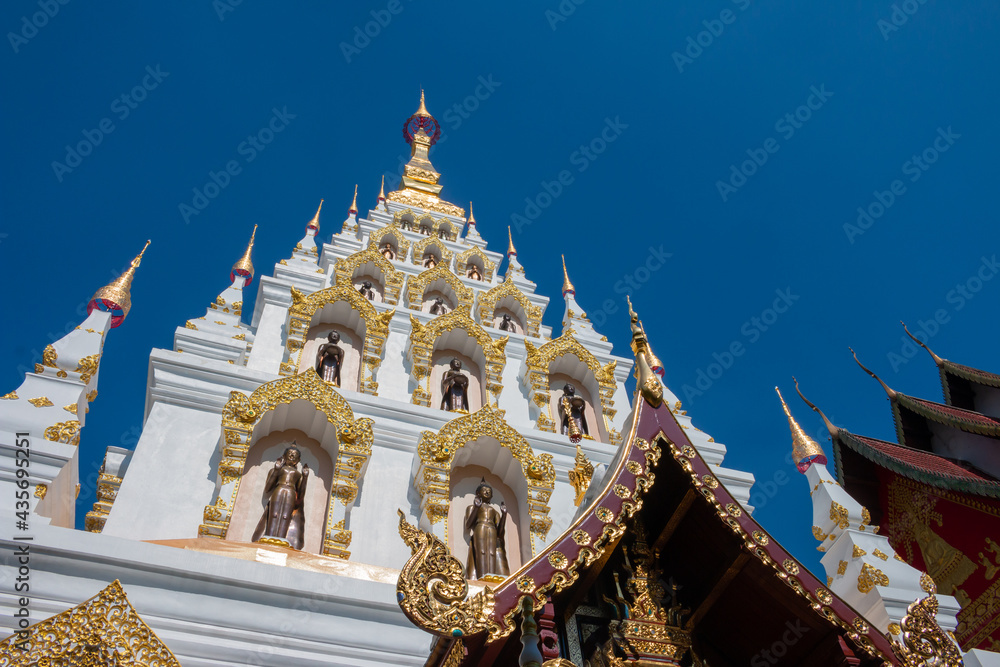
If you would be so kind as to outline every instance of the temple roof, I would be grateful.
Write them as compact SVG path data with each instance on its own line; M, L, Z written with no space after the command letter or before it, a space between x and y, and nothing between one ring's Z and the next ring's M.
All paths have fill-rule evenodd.
M991 417L974 411L921 399L900 393L896 393L891 399L896 405L907 409L920 416L935 422L969 432L992 437L1000 437L1000 421Z

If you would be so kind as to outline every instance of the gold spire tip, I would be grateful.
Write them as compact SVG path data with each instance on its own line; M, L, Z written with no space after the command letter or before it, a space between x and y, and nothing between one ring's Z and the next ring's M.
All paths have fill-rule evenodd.
M476 222L474 216L473 209L473 205L471 201L470 200L469 215L469 219L468 221L470 225L474 225Z
M251 255L257 229L257 225L255 224L248 244L242 256L233 266L231 272L231 280L235 280L235 275L241 275L240 272L247 272L251 281L254 273L253 266L251 260Z
M151 242L150 240L147 240L143 248L133 261L132 260L131 267L135 268L139 267L144 254Z
M793 445L793 458L797 468L801 473L805 473L813 462L825 464L827 460L823 449L809 436L805 432L794 418L777 385L775 389L789 424Z
M349 211L357 212L357 203L356 205L357 197L358 185L356 184L353 197L352 203Z
M575 289L572 283L569 278L566 266L565 257L566 256L562 255L562 263L564 275L563 293L570 292L575 293Z
M425 105L425 96L424 91L425 90L421 89L419 107L415 115L431 116L427 109Z
M380 190L379 196L379 200L384 200L385 198L384 187L384 180L385 178L383 174L382 176Z
M509 241L508 252L507 250L508 255L516 255L517 252L513 243L512 239L512 235L511 230L509 225L508 228L508 237Z

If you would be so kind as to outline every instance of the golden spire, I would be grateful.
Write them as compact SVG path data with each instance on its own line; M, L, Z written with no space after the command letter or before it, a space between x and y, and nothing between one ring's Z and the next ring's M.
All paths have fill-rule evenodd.
M314 217L307 223L306 228L307 230L311 230L318 233L320 226L319 219L320 213L323 203L323 198L320 202Z
M567 292L575 294L575 289L569 278L568 273L566 268L565 257L566 256L562 255L562 263L564 274L564 281L562 291L564 296Z
M827 460L822 448L809 436L805 432L793 417L778 387L775 387L790 427L793 445L793 459L799 471L804 474L812 463L817 462L825 465Z
M476 222L474 216L473 209L473 205L471 201L470 202L469 217L468 224L471 226L475 226Z
M424 90L421 88L420 101L419 107L415 114L415 115L429 117L434 118L428 111L425 105L425 99Z
M114 328L120 325L127 315L131 306L130 289L135 273L135 269L139 267L144 253L150 244L148 239L143 249L132 261L128 269L112 282L96 291L88 306L88 314L95 308L112 313L111 327Z
M896 397L897 393L892 389L873 372L866 367L861 363L853 349L849 347L849 349L858 365L868 374L873 378L876 379L886 392L890 400Z
M378 201L380 202L385 200L384 185L384 176L383 174L381 181L380 192L378 196Z
M510 255L516 255L517 252L513 243L511 231L508 225L508 232L509 244L507 254Z
M349 210L349 214L356 214L358 210L356 202L357 196L358 185L356 184L353 198L351 206Z
M254 270L251 258L251 254L254 242L257 225L255 224L252 233L251 238L245 251L240 259L233 265L230 278L234 282L234 276L238 275L245 278L245 285L252 281L254 274Z

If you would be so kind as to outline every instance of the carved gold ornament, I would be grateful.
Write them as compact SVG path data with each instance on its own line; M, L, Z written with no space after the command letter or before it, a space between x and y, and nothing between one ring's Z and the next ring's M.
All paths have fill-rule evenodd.
M564 570L568 565L568 560L565 555L558 551L553 551L549 553L548 558L549 563L555 568L559 570Z
M446 264L442 263L435 267L422 272L418 275L409 279L407 290L407 306L414 310L420 310L424 301L424 297L430 286L438 281L445 283L454 293L457 300L457 307L470 311L474 298L474 291L465 285L450 269Z
M843 529L847 529L850 524L848 516L849 514L847 509L841 505L835 502L831 502L830 515L830 519L836 522L838 528Z
M388 193L385 199L406 206L410 206L443 214L458 217L465 217L464 209L442 200L435 196L411 189L404 189Z
M323 543L323 554L348 559L350 554L343 547L343 535L339 541L333 538L344 532L334 527L356 499L359 483L367 468L374 438L372 427L374 422L369 418L355 418L349 403L328 384L323 382L312 368L301 374L271 382L258 387L249 397L237 391L230 392L230 399L222 410L223 444L219 473L221 487L215 503L205 507L204 521L199 528L199 536L225 539L245 466L247 454L255 435L254 431L264 414L279 406L300 400L309 402L335 426L338 444ZM220 504L217 499L230 499Z
M18 397L16 393L16 391L12 391L2 396L0 396L0 400L16 400Z
M511 281L505 281L484 293L480 292L477 308L479 319L483 324L491 326L498 306L516 302L523 312L527 336L537 338L540 334L541 319L543 314L542 308L532 304L525 294Z
M17 633L0 643L0 664L63 667L180 667L180 664L168 648L143 621L129 602L120 582L116 580L97 595L83 603L46 620L28 627L27 652L22 652L22 647Z
M783 567L787 573L794 576L799 574L800 570L799 564L794 560L790 559L786 559L783 563Z
M403 283L404 274L393 267L392 263L379 252L372 250L365 250L336 261L333 268L336 278L336 285L353 288L354 277L362 273L371 273L381 277L385 302L391 305L397 304Z
M64 422L59 422L45 429L44 434L45 439L55 442L59 442L75 446L79 445L81 425L80 421L76 420L71 420Z
M594 470L594 466L586 457L578 443L576 447L575 467L568 471L569 480L575 491L575 498L574 502L575 506L579 507L582 501L593 476ZM634 461L629 461L629 464L634 464L639 467L639 472L629 469L635 474L640 474L641 470L641 465Z
M858 591L865 594L871 591L877 586L889 586L890 582L888 577L882 571L867 563L862 565L862 570L858 577L858 583L857 585Z
M97 499L91 511L86 514L85 521L85 531L100 533L103 529L117 495L118 491L123 480L119 477L101 472L98 478L96 494Z
M906 667L923 667L927 665L934 665L938 667L961 667L964 663L961 652L957 644L937 623L938 602L934 594L909 604L906 615L900 622L903 642L893 641L894 648Z
M35 485L34 496L40 499L44 499L47 493L48 486L44 483L40 483Z
M410 246L410 242L405 236L395 220L393 222L379 230L372 232L370 238L368 246L369 250L379 251L382 246L387 242L387 238L391 237L395 242L396 261L401 261L407 256ZM399 213L396 218L400 217Z
M474 256L479 259L483 268L483 281L488 283L492 281L496 266L479 247L473 246L458 255L455 262L455 272L463 277L467 273L470 259Z
M453 256L453 252L447 248L443 240L439 239L436 233L414 244L413 249L412 264L418 266L422 266L424 255L427 253L430 246L434 246L438 253L436 268L446 268L450 267Z
M420 530L406 522L404 513L400 510L399 535L410 548L412 555L402 569L397 582L397 601L404 614L418 627L438 635L448 637L459 637L475 635L488 629L493 622L491 618L494 607L494 592L489 586L468 600L468 585L461 563L451 555L445 544L435 535Z
M50 406L54 405L48 397L44 396L40 396L32 399L28 399L28 402L37 408Z

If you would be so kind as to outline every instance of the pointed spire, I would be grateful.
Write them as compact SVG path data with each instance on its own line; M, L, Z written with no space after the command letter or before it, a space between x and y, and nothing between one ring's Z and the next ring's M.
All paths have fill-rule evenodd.
M476 224L473 211L473 205L471 201L470 202L469 214L468 225L473 228Z
M377 201L380 203L385 201L384 184L385 177L383 174L381 181L380 190Z
M233 265L230 277L231 282L235 282L237 276L244 279L243 288L252 282L254 275L254 270L251 257L257 226L255 223L252 233L251 238L245 251L241 258Z
M140 265L144 253L150 244L148 239L143 249L132 261L130 267L116 279L107 285L96 291L88 305L88 314L96 309L112 313L111 327L114 328L120 325L127 315L131 306L130 288L133 280L136 268Z
M566 266L565 257L566 256L562 255L562 264L564 275L564 281L563 285L562 292L564 296L568 293L575 294L575 289L569 278Z
M896 398L897 392L892 389L873 372L866 367L861 363L853 349L849 348L857 363L865 372L878 381L885 391L890 399Z
M793 446L793 459L800 473L804 473L813 463L826 464L827 460L823 449L809 436L804 431L792 415L778 387L774 387L789 423Z
M314 216L306 225L307 234L315 235L319 233L320 227L319 216L324 201L322 198Z
M508 225L508 235L509 243L507 253L508 256L515 255L516 257L517 252L515 247L513 243L511 231L510 227Z
M415 115L425 117L434 118L428 111L425 105L425 96L424 91L425 90L421 89L419 107Z
M934 353L928 346L913 335L908 329L904 322L900 321L907 335L916 343L927 351L938 366L944 363L944 360Z
M349 210L349 215L356 215L358 211L357 206L357 195L358 185L356 184L353 197L352 203Z

